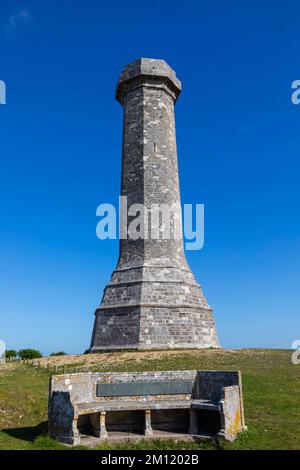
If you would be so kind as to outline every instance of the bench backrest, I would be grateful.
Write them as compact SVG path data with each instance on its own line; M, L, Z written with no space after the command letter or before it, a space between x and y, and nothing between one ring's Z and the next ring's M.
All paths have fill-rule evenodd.
M222 388L227 386L240 385L240 376L239 372L207 371L158 371L160 372L109 373L111 372L97 373L82 373L68 374L52 376L50 384L50 397L53 392L63 392L68 394L73 405L111 399L118 400L135 400L139 396L143 397L147 396L149 400L155 400L157 396L165 396L169 395L176 399L176 396L197 399L206 399L215 401L219 401L222 394Z

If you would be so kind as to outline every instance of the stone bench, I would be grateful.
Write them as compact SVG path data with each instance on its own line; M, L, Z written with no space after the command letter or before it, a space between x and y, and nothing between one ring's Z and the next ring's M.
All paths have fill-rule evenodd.
M168 371L162 372L115 373L82 373L58 375L52 376L50 380L49 405L49 434L58 440L71 445L80 443L81 435L90 434L106 440L115 433L138 433L150 438L159 432L178 433L195 436L223 437L232 441L237 434L245 429L243 407L241 377L239 371Z

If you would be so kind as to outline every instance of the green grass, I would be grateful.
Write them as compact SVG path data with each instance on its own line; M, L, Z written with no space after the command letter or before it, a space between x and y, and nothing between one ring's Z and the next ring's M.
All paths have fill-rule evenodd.
M233 443L212 441L188 442L153 440L109 445L105 442L97 447L101 449L214 449L218 448L233 449L300 449L300 366L293 365L291 361L291 351L283 350L219 350L196 350L152 353L148 352L130 353L111 353L109 363L104 361L92 366L94 370L102 371L109 370L114 371L192 369L238 369L242 372L245 414L248 431L240 435ZM44 369L33 368L28 365L15 365L0 366L0 449L66 449L66 447L47 437L47 406L49 373Z

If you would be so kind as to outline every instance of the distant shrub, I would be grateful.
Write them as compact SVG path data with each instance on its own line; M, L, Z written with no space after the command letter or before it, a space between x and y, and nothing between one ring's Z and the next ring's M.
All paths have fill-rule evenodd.
M11 358L16 358L17 356L17 351L15 350L6 350L5 353L5 357L10 359Z
M18 355L21 359L32 359L41 358L42 356L41 352L37 350L28 348L29 349L23 349L19 350Z
M53 352L49 355L52 356L61 356L66 355L68 354L62 351L58 351L60 352Z

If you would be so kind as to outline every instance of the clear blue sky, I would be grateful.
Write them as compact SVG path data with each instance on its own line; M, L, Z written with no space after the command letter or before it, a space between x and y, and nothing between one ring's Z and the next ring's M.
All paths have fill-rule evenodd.
M205 248L186 255L213 308L221 342L224 347L268 347L289 348L292 341L300 337L300 252L299 190L300 154L300 107L291 104L291 82L300 78L300 5L298 1L151 1L123 1L69 0L53 1L7 0L1 2L0 21L0 79L7 83L7 104L0 107L0 194L1 198L0 267L0 339L5 340L9 348L36 347L44 353L62 349L68 352L81 352L89 346L95 310L117 260L118 241L99 241L95 234L97 204L117 201L120 186L122 110L114 98L115 83L123 65L142 56L165 59L176 71L184 89L176 107L176 117L182 202L205 204Z

